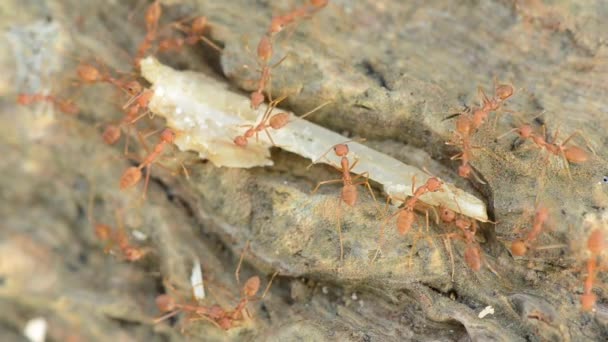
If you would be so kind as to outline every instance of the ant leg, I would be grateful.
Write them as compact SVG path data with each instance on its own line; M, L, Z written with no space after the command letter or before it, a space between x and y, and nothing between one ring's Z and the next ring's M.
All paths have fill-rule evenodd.
M359 160L360 159L355 158L354 162L353 163L349 168L348 170L349 172L358 164Z
M260 300L264 299L268 292L275 278L279 273L279 271L275 271L271 277L271 278L264 291L263 292L262 297L261 295Z
M330 180L324 181L317 183L316 187L312 190L311 194L314 194L320 187L320 186L328 184L344 182L343 181L342 179L333 179L335 180Z
M302 119L314 113L320 109L331 103L333 101L327 101L318 106L306 113L302 115L298 116L298 118Z
M343 263L344 259L344 253L343 242L341 224L341 204L342 200L340 196L338 199L338 210L339 208L337 215L337 227L339 240L340 248L340 262Z
M144 187L144 191L142 197L142 199L146 199L147 190L149 182L151 172L151 168L152 164L148 164L146 167L146 177Z
M130 139L131 129L130 125L127 125L125 137L124 155L126 156L130 153L128 153L129 143Z
M494 130L495 130L498 124L499 119L503 112L510 113L515 113L515 111L509 109L501 108L494 113L496 113L494 122L492 128Z
M180 165L185 176L188 181L190 181L190 174L188 170L183 162L180 162Z
M418 232L414 238L411 250L409 255L408 262L408 266L411 268L413 264L413 261L412 263L414 253L416 250L416 245L418 240L417 236L421 234L420 232L420 228L419 226ZM418 218L416 214L414 221L417 221Z
M151 151L148 145L145 140L145 138L146 137L142 136L141 132L139 132L137 133L139 142L141 143L145 150L146 150L147 154L150 154L151 152Z
M483 103L480 102L480 106L482 106L487 103L491 102L489 98L487 96L485 92L481 86L478 86L478 96L481 96L481 99Z
M430 232L429 227L430 227L429 220L429 215L428 210L425 210L425 218L427 238L433 246L434 247L435 247L435 243L434 242L431 238L430 236Z
M360 185L365 185L373 199L375 203L375 205L378 211L380 211L380 209L378 206L377 200L376 198L369 182L369 172L365 172L353 177L353 180L355 180L362 177L365 178L365 181L354 183L353 185L357 186Z
M277 146L273 139L272 138L272 137L269 131L268 132L268 128L264 127L264 131L267 136L269 139L272 145L273 146Z
M237 280L237 284L240 284L240 271L244 257L246 252L249 248L250 244L250 241L248 240L245 245L241 253L237 267L235 271L235 279Z
M560 156L564 162L565 163L565 167L567 172L567 174L570 180L572 180L572 177L571 172L569 166L569 162L567 159L563 150L560 151Z
M278 62L268 67L271 69L272 69L280 65L289 55L290 54L287 54L281 58Z
M487 184L481 177L475 169L471 167L471 173L477 182L481 184Z
M454 278L455 266L453 253L451 245L451 242L449 237L445 237L443 238L444 244L449 255L451 267L451 281L454 282Z
M412 182L411 195L414 195L415 191L415 183L416 175L415 173L412 177Z
M404 208L400 208L388 217L384 219L382 224L381 224L379 237L378 244L374 257L373 257L371 262L374 263L377 258L381 250L384 238L384 233L385 227L390 220L397 215L402 211L406 209Z
M450 156L450 160L458 160L462 159L462 158L464 154L464 152L461 152L457 154L451 157Z
M597 154L590 144L588 140L582 133L582 132L577 130L577 131L574 132L564 140L561 144L563 146L567 144L573 137L577 135L581 137L584 140L587 147L594 155L598 155Z
M428 210L425 210L425 214L426 232L426 240L430 242L429 245L431 245L435 248L436 248L435 244L430 236L429 227L429 219ZM410 254L410 259L409 263L411 266L411 260L415 249L413 248L411 253ZM422 233L422 229L423 228L419 227L417 236L418 235L425 235ZM416 241L416 240L415 240L414 245L415 247Z
M219 46L206 37L202 35L201 35L197 37L197 38L204 42L216 51L220 52L224 51Z
M375 253L370 263L374 263L381 252L382 247L384 240L384 232L386 224L388 221L388 219L385 219L381 225L380 228L378 243ZM390 216L394 218L394 215Z
M153 320L153 324L157 324L178 314L181 312L181 309L177 309L168 313Z

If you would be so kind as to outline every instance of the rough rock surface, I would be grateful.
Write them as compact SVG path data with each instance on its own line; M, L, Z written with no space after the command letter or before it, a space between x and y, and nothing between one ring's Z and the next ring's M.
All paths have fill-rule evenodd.
M464 242L443 240L444 228L431 224L427 231L420 216L420 229L402 238L389 223L381 260L371 263L382 218L367 194L355 208L338 207L339 187L328 186L312 196L309 190L319 181L337 177L333 169L320 167L306 168L308 161L279 150L273 151L274 167L247 170L216 168L185 153L174 153L163 162L173 171L181 160L189 169L189 179L155 166L146 202L137 202L142 188L120 192L117 180L130 163L122 154L122 146L108 147L101 140L101 125L121 118L118 95L109 85L72 86L77 62L97 58L113 68L130 71L132 56L145 33L143 17L145 2L8 1L0 3L1 28L0 125L1 184L0 235L0 336L17 341L26 322L38 316L48 319L50 340L178 340L197 337L209 340L500 340L604 340L608 338L606 297L601 274L596 289L600 299L595 313L580 313L586 215L601 215L608 205L608 188L599 182L608 174L608 100L608 48L606 39L608 7L604 1L431 1L332 1L323 11L280 36L274 59L289 55L273 72L273 94L293 93L285 103L294 112L304 112L329 99L333 103L309 119L335 131L367 138L369 146L423 167L485 198L496 225L484 225L479 238L486 265L477 273L463 263ZM206 15L212 25L208 37L225 48L220 55L205 45L158 57L177 68L196 70L214 75L247 92L254 88L256 60L252 51L273 15L287 12L302 2L180 1L163 1L163 24L194 14ZM227 333L206 322L184 322L184 332L165 324L153 325L155 296L165 290L188 297L190 270L195 257L201 261L209 297L204 304L236 305L240 291L233 274L241 252L249 242L241 279L260 274L264 286L272 273L280 272L265 299L249 305L253 319ZM475 136L474 165L487 185L456 178L455 148L445 145L455 124L445 116L477 102L477 85L491 93L493 76L517 88L507 107L520 114L492 118ZM561 139L579 129L597 154L584 164L570 166L570 179L558 158L518 142L514 135L495 140L520 120L531 121L542 111L535 124L544 123L551 136L559 129ZM141 232L148 238L140 243L153 249L143 262L127 263L103 253L103 245L96 240L89 217L114 226L116 209L123 208L126 228ZM536 197L551 210L552 229L539 239L538 246L554 246L515 260L507 251L516 225L529 225ZM52 91L61 96L74 98L82 111L76 116L63 115L47 104L16 106L18 92ZM345 244L345 261L340 263L336 228L340 216ZM143 155L145 151L132 135L131 151ZM481 319L477 315L490 304L496 312ZM147 122L149 129L163 126L159 120ZM572 142L584 148L585 141L577 137ZM450 246L454 256L454 277L449 252Z

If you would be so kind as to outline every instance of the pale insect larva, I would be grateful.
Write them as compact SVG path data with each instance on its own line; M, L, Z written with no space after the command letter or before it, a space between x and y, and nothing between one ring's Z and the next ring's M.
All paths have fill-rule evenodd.
M166 118L168 126L180 132L175 142L180 150L197 151L202 158L207 159L217 166L245 168L272 165L269 149L272 145L266 137L261 136L259 141L252 140L245 149L234 144L233 138L243 133L241 125L254 125L267 108L264 104L257 110L250 109L250 101L248 97L229 90L228 85L200 73L189 71L177 71L161 64L154 58L150 57L142 60L141 69L143 77L153 84L154 95L149 104L149 109L154 113ZM412 195L411 190L413 177L419 182L424 182L430 177L421 170L356 142L351 142L348 147L359 163L350 171L357 174L367 171L370 179L383 185L385 192L389 195L402 198ZM273 140L278 147L315 161L327 150L328 146L333 146L345 141L343 136L305 120L301 120L289 112L291 120L286 126L273 132ZM443 191L428 193L420 197L420 201L435 206L441 205L483 222L488 221L485 203L451 184L444 183ZM339 164L339 157L329 156L318 162Z

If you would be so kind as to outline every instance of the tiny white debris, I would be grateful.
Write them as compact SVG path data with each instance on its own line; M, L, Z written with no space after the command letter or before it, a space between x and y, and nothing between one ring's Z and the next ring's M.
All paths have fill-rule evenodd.
M134 238L140 241L144 241L147 239L147 235L144 233L138 230L132 230L132 234Z
M356 292L353 292L351 296L351 299L355 301L358 299Z
M327 286L323 286L322 289L322 293L324 294L328 294L328 288Z
M175 112L177 115L182 114L183 110L179 107L177 107L175 111Z
M45 340L47 328L47 323L45 319L41 317L37 317L28 321L23 331L23 335L31 342L44 342Z
M199 301L205 299L205 293L203 279L202 270L200 262L198 259L194 259L194 264L192 270L191 278L191 282L193 289L194 297Z
M154 93L156 97L157 96L162 97L164 94L164 88L161 86L157 86L155 89Z
M480 319L485 317L486 316L490 314L494 314L494 308L491 306L487 306L480 312L478 316Z

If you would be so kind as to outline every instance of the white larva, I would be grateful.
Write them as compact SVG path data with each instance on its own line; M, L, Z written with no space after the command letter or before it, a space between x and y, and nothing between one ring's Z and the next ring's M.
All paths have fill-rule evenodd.
M150 56L141 62L142 76L152 83L155 94L149 104L149 109L154 113L166 118L168 126L180 132L175 142L180 149L198 152L201 158L207 159L217 166L245 168L273 165L270 155L271 143L262 131L258 142L251 138L246 148L236 146L233 141L234 137L243 133L244 129L241 125L255 124L257 119L264 113L266 108L263 104L258 110L251 110L248 97L228 89L228 85L200 73L189 71L177 71L163 65ZM356 142L348 142L352 156L360 160L352 172L358 174L368 171L371 179L383 185L385 193L400 198L411 196L411 181L414 174L418 185L422 184L430 177L418 168L403 163L391 157ZM273 140L279 147L311 160L316 160L331 146L346 141L343 136L307 121L296 117L290 113L291 117L290 121L285 127L271 132ZM474 196L446 183L441 191L423 195L419 200L434 206L441 205L483 222L488 221L485 204ZM339 164L339 159L331 153L321 162Z

